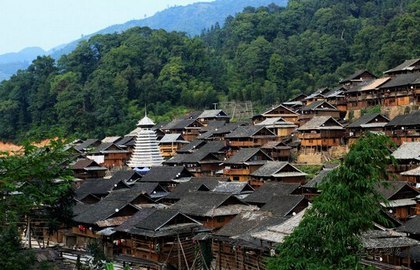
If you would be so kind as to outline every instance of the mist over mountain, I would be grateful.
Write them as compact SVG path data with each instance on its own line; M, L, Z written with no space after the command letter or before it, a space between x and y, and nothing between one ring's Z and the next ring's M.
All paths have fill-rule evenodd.
M79 39L66 44L62 44L52 49L47 52L40 48L36 47L26 48L19 52L0 55L0 81L8 78L18 70L27 68L30 64L37 56L48 54L57 59L61 56L69 53L75 49L81 40L86 40L95 35L100 34L109 34L117 32L121 32L133 27L140 26L146 26L155 29L163 29L167 31L176 31L185 32L191 36L197 35L201 33L203 29L209 28L217 23L222 25L227 17L242 11L245 7L249 6L254 7L265 6L273 3L280 6L285 6L288 0L217 0L212 2L201 2L192 4L185 6L177 6L166 9L148 18L136 20L132 20L122 24L113 25Z

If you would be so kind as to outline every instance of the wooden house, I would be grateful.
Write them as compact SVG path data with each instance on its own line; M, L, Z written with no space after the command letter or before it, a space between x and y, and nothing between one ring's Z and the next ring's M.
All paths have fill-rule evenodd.
M346 78L340 81L340 84L344 86L351 87L351 86L360 84L360 83L374 79L378 78L370 72L366 70L358 70Z
M197 139L204 140L224 140L226 135L227 135L240 126L246 126L249 124L243 123L226 123L221 126L217 125L218 126L208 126L202 129L203 133L198 136Z
M228 146L234 149L237 149L245 147L260 147L266 143L270 141L274 141L279 139L279 137L275 135L272 131L263 126L239 126L234 130L230 133L225 136L226 141Z
M400 145L404 142L413 142L420 141L420 110L417 110L405 115L401 115L397 116L393 119L385 126L386 134L391 137L396 144Z
M343 87L338 87L324 94L326 101L330 104L336 107L340 112L345 113L347 110L347 102L345 94L346 89Z
M290 183L295 183L304 184L306 179L307 174L301 171L291 164L287 162L269 161L266 163L251 174L253 179L249 182L254 186L258 186L262 185L267 181L276 181Z
M411 269L410 249L420 244L419 241L409 238L406 233L397 232L393 230L383 230L369 230L361 235L361 242L366 254L365 260L377 263L367 263L377 269Z
M205 126L207 126L210 121L219 121L227 123L230 121L230 117L222 110L218 109L213 109L215 110L204 110L198 117L198 121L204 125Z
M309 147L321 150L327 149L333 146L338 146L343 144L342 138L344 138L345 130L341 124L336 121L333 117L329 116L316 116L310 120L298 129L298 137L301 141L301 147Z
M193 176L185 167L181 166L157 166L151 168L140 180L140 182L158 183L164 188L169 191L169 192L173 190L178 183L186 181L189 181L192 176Z
M254 124L261 122L268 118L276 118L280 117L286 121L289 122L293 123L298 124L298 120L299 114L291 109L281 104L280 105L274 106L261 114L253 116L252 120Z
M227 193L223 193L202 191L188 193L172 206L171 209L176 209L180 212L185 214L202 223L204 227L214 230L216 230L222 227L235 217L235 216L244 211L249 211L258 209L254 206L251 206L240 200L234 195Z
M168 158L173 157L180 148L186 144L188 144L188 141L184 140L181 134L165 134L159 142L159 146L161 154L163 158Z
M197 177L200 176L204 176L215 175L218 171L222 169L221 164L225 158L226 154L226 149L224 141L207 141L202 144L198 144L199 147L191 147L189 152L185 147L183 152L176 155L170 159L164 162L167 166L183 166L188 169L188 171Z
M181 134L184 139L188 141L193 141L198 135L199 137L200 131L201 129L204 125L199 122L198 120L194 119L175 119L170 122L164 126L162 127L162 131L167 134Z
M227 177L233 181L247 181L251 179L251 173L252 173L267 162L273 160L268 155L258 148L242 148L233 156L227 160L223 163L225 167L223 171L223 175Z
M303 100L304 104L304 106L307 106L314 102L318 101L322 101L326 100L325 94L329 92L331 90L328 88L322 88L318 89L314 92L308 96Z
M195 234L195 231L201 227L200 223L188 216L172 209L166 209L146 208L139 211L119 226L115 228L115 233L112 238L119 242L118 251L123 255L139 258L153 262L158 262L170 267L178 269L190 269L195 261L196 255L195 243L191 240Z
M420 72L413 73L401 74L394 76L389 80L383 84L379 87L381 95L381 102L383 106L398 106L413 105L418 104L419 99L417 94L420 94Z
M407 221L408 217L412 216L416 214L416 198L420 193L419 191L409 185L405 182L395 181L388 181L388 182L376 185L376 190L388 201L382 204L396 219L403 221Z
M131 155L133 153L135 145L136 137L137 136L127 136L129 135L122 137L121 139L115 142L115 144L119 147L124 150L127 150L130 154Z
M391 79L390 77L383 77L368 82L368 83L359 88L358 91L357 108L361 109L378 105L382 105L383 101L383 96L381 92L380 87Z
M346 126L346 134L350 144L354 143L354 141L358 139L362 134L366 132L381 133L385 133L385 127L389 120L387 117L379 113L373 113L369 114L366 114L361 117L353 122Z
M104 177L107 170L107 168L101 166L97 163L94 161L90 159L84 158L85 159L80 159L75 162L71 167L73 171L75 177L83 180L97 178L102 178Z
M129 151L123 149L116 145L112 143L102 143L98 146L88 154L88 158L94 160L98 163L108 168L121 167L125 166L130 157Z
M401 177L401 179L407 182L411 183L418 189L420 189L420 164L419 166L414 169L413 169L403 172L400 173Z
M298 126L299 125L293 124L295 123L285 121L285 120L280 117L276 117L278 118L268 118L263 121L254 125L259 126L263 126L270 130L271 131L280 138L286 137L290 135L295 131Z
M397 149L391 155L397 160L397 164L393 165L389 168L389 172L394 174L394 176L398 177L400 173L414 169L420 166L420 142L408 142L404 143Z
M261 147L262 150L270 156L273 160L278 161L291 161L292 157L292 147L281 141L270 141L272 142L268 142Z
M308 200L312 201L314 197L318 196L320 194L320 190L319 187L325 178L332 170L328 169L323 169L313 178L305 184L302 187L302 192Z
M302 125L311 119L316 116L330 116L336 119L341 119L342 117L340 110L326 101L322 100L318 100L320 101L315 101L305 106L300 110L301 114L299 118L299 122L301 126Z

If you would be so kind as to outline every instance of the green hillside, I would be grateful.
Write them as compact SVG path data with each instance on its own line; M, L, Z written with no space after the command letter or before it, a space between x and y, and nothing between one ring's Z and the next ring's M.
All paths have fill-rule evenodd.
M37 58L28 69L19 73L0 85L0 138L10 140L20 139L49 130L61 130L64 134L85 137L124 134L133 128L145 107L161 121L187 109L205 108L220 100L251 100L261 105L269 104L285 100L300 92L309 93L318 87L334 85L341 78L359 68L366 68L378 74L406 59L419 56L420 0L350 1L293 0L284 8L273 5L266 8L248 8L235 17L229 17L223 27L216 26L200 37L189 38L185 34L145 28L133 28L121 34L97 35L79 45L75 51L63 57L56 63L51 57Z

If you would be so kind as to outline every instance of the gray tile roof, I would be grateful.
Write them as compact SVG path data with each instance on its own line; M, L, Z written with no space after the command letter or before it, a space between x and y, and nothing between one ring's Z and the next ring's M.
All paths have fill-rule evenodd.
M362 74L366 72L370 74L371 75L376 78L376 76L375 76L367 70L358 70L354 72L354 73L342 80L339 82L342 83L349 82L356 79L359 79Z
M415 64L420 61L420 58L416 58L418 59L412 59L406 60L401 64L391 69L384 72L384 74L396 72L401 71L409 71L413 70Z
M338 129L342 130L343 126L333 118L330 116L315 116L310 120L300 127L299 126L298 130L304 130L323 129Z
M229 118L229 117L223 110L217 109L215 110L204 110L198 117L198 119L205 118Z
M275 137L276 135L269 130L267 129L263 126L257 126L251 125L253 126L240 126L238 127L230 133L225 136L226 139L239 138L248 138L254 136L259 132L263 130L265 132L269 134L265 136L270 136Z
M269 161L250 175L257 177L269 177L281 172L286 167L288 168L287 172L293 172L300 173L303 175L307 175L289 163L287 162L271 161Z
M206 191L204 190L210 191L214 189L219 183L219 181L224 180L226 179L219 177L193 177L190 181L182 183L181 183L175 187L175 189L166 196L165 195L165 199L175 200L179 200L180 199L188 193L198 191Z
M237 195L252 192L255 190L246 182L219 182L217 186L212 190L215 192L219 192L230 193L234 195Z
M391 154L397 159L402 160L419 160L420 162L420 142L405 142L396 150Z
M397 228L398 231L406 232L415 235L420 235L420 215L416 215L416 216L410 219L403 225Z
M182 138L181 134L177 133L173 134L165 134L163 138L159 141L159 144L166 143L183 143L188 144L188 141L186 141Z
M349 128L360 128L364 127L361 125L365 125L373 121L374 123L376 118L379 121L377 122L382 122L386 123L389 122L389 119L383 115L379 113L369 113L371 114L366 114L361 117L347 126Z
M149 172L140 179L140 182L157 182L168 183L173 182L173 181L182 177L190 177L192 176L185 167L181 166L158 166L156 167L152 167Z
M303 111L319 110L328 111L339 111L335 106L327 102L328 101L318 100L320 101L315 101L306 106L305 106L300 110Z
M325 178L332 170L321 170L317 175L303 186L303 187L308 188L318 188L321 183L322 183Z
M272 160L269 156L264 153L260 148L241 148L239 151L234 154L234 156L233 156L224 162L224 164L241 164L252 160L249 160L254 156L259 153L261 153L267 158L264 160Z
M300 184L296 184L277 182L267 182L244 199L245 202L253 204L264 204L270 201L272 197L279 195L290 195L296 191L300 186Z
M75 149L79 151L83 151L86 150L86 149L91 147L96 144L98 144L101 142L97 139L88 139L84 141L80 144L74 147Z
M276 195L271 198L271 200L266 203L261 209L263 211L269 211L276 215L283 216L291 215L293 211L300 203L303 203L307 205L308 203L304 196L302 195Z
M415 84L414 82L419 79L420 79L420 73L418 72L414 73L402 74L399 74L392 78L384 84L379 87L380 89L384 89L396 87L411 85Z
M389 122L386 126L392 128L404 126L420 126L420 110L416 110L418 111L414 111L409 114L396 116L396 117Z

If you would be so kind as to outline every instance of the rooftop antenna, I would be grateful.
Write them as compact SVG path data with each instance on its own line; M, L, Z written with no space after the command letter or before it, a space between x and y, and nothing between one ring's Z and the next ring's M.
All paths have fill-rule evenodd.
M213 103L214 107L214 109L217 109L217 104L219 103Z
M147 117L147 104L145 104L145 117Z

